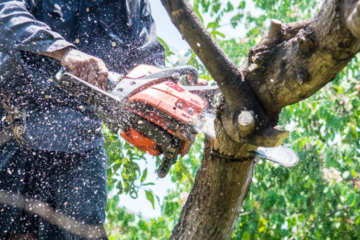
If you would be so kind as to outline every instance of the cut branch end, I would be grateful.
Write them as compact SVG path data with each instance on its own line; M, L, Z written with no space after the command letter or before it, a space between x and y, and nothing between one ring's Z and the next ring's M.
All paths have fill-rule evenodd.
M267 35L264 39L260 44L265 45L270 45L275 43L278 39L282 29L282 25L281 21L274 19L272 19L271 22Z
M252 114L248 111L242 111L239 115L238 117L239 129L241 133L241 134L244 138L246 136L254 130L255 126L255 120Z
M271 22L269 29L268 36L268 38L276 38L277 36L281 31L282 25L281 21L274 19L272 19Z

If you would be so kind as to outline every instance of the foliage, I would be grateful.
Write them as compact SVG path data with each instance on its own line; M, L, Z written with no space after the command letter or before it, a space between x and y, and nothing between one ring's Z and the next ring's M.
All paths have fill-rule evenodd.
M311 98L307 100L284 109L281 115L281 125L288 123L288 128L293 128L290 137L286 140L286 145L294 149L298 154L301 160L299 165L290 169L260 161L256 168L255 174L249 195L243 207L245 214L238 219L238 226L233 234L233 239L283 239L292 235L305 237L309 239L336 239L342 237L346 239L358 239L360 235L359 197L360 180L359 153L358 130L357 126L359 122L357 112L359 107L358 92L355 87L356 83L347 80L344 75L352 66L351 64L337 79ZM333 141L336 136L340 139L337 143ZM340 82L341 75L344 77Z
M109 240L137 240L160 239L168 239L171 235L171 228L165 218L161 217L157 219L151 219L150 221L146 221L140 216L136 219L135 215L127 212L125 208L118 207L119 197L115 196L114 198L108 200L107 209L106 208L108 222L106 224Z
M164 46L165 50L165 58L166 62L170 62L169 57L172 57L170 56L175 55L170 49L164 40L159 37L158 38L159 42Z
M250 190L233 233L232 239L360 239L360 165L360 144L359 139L360 109L358 77L359 60L355 58L336 78L335 80L309 99L283 109L279 124L292 132L284 144L295 150L301 159L297 167L287 168L262 160L258 161ZM313 17L320 7L320 2L312 0L288 0L278 1L270 0L240 1L236 4L217 0L194 0L193 4L196 12L220 45L237 66L241 66L246 59L248 52L265 33L270 19L279 19L283 22L292 22ZM199 136L188 155L181 159L170 169L171 179L177 185L176 190L170 191L161 206L162 216L156 219L145 220L140 216L135 216L118 207L119 198L116 194L109 202L107 210L107 228L110 234L110 239L168 239L180 215L182 207L191 188L202 157L203 145L203 136ZM108 157L108 190L137 197L137 191L146 190L146 173L141 173L135 161L145 161L145 154L120 140L118 135L105 131L106 141L106 150ZM243 39L224 39L225 35L221 32L221 20L226 15L231 15L231 24L234 28L243 23L247 31ZM204 79L212 79L193 52L189 63L196 67ZM247 10L249 5L255 5L259 14L255 16ZM205 13L212 16L213 21L208 23L203 21ZM144 178L139 186L135 185L135 180ZM148 199L153 202L155 198L149 194ZM167 48L167 56L171 56L171 51Z

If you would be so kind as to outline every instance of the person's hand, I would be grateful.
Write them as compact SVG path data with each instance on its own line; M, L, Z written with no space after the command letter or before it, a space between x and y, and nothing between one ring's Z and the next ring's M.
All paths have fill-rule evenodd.
M43 55L51 57L56 59L60 61L62 65L67 67L71 70L73 75L98 87L103 88L106 80L108 76L108 70L104 62L100 59L84 53L75 49L71 48L65 48L53 52L41 53Z
M103 88L106 80L108 76L108 70L104 62L100 59L84 53L80 51L74 49L70 49L64 53L59 59L62 65L67 67L73 72L71 73L81 79L101 88Z

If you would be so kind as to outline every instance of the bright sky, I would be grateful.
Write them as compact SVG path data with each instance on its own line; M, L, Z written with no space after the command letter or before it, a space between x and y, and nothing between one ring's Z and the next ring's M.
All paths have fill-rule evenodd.
M158 36L164 40L169 46L170 50L174 52L176 56L182 50L187 50L190 48L185 40L183 40L179 32L176 28L172 23L165 9L162 5L160 0L150 0L152 11L152 15L157 25ZM231 17L236 14L227 14L222 19L220 31L225 34L227 39L234 38L244 37L246 32L245 31L244 25L240 23L235 29L231 27L230 21ZM252 1L246 0L246 7L245 12L249 11L254 15L259 14L260 10L256 10L255 5ZM204 14L203 19L206 24L212 21L210 14ZM230 0L234 7L236 8L242 0ZM220 2L226 3L227 1L223 0Z
M167 43L169 47L175 54L177 56L180 50L188 50L189 47L185 40L184 41L176 28L172 23L165 9L159 0L150 0L152 9L152 14L157 26L158 36L162 38ZM128 195L124 194L120 195L120 206L124 206L132 213L141 213L143 217L148 218L157 217L161 215L160 208L156 199L156 209L152 209L151 203L146 199L144 191L140 189L138 199L133 199ZM169 174L163 179L158 179L157 175L155 172L155 161L150 154L147 158L147 164L142 161L139 162L140 167L142 172L147 166L148 170L148 174L146 182L154 182L155 186L150 186L146 189L151 189L161 200L166 196L169 189L175 189L176 185L172 183ZM224 16L221 24L220 32L224 33L229 38L237 38L245 36L245 29L243 24L239 24L237 28L233 29L229 23L232 16L230 13L229 16ZM250 11L253 15L261 12L255 9L254 3L251 1L247 1L245 12ZM203 16L205 24L209 23L212 19L208 14ZM239 6L240 0L230 0L235 7Z

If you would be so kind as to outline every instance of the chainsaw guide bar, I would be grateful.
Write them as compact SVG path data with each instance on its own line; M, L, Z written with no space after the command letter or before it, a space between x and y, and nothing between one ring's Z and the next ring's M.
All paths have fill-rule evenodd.
M139 149L154 155L164 154L163 160L158 170L158 175L161 179L166 176L172 164L177 158L178 153L182 156L187 154L198 133L202 132L211 137L216 138L214 127L215 114L209 113L206 108L209 103L201 93L208 92L213 97L218 90L218 86L182 86L178 84L180 77L186 75L189 82L196 84L198 78L196 69L190 66L179 67L162 70L151 66L141 65L134 69L125 77L111 71L106 82L105 91L99 88L61 69L56 75L57 85L69 94L94 107L96 114L105 125L113 132L117 132L121 129L121 137ZM281 147L267 148L259 147L253 154L288 167L298 164L298 158L292 149Z

